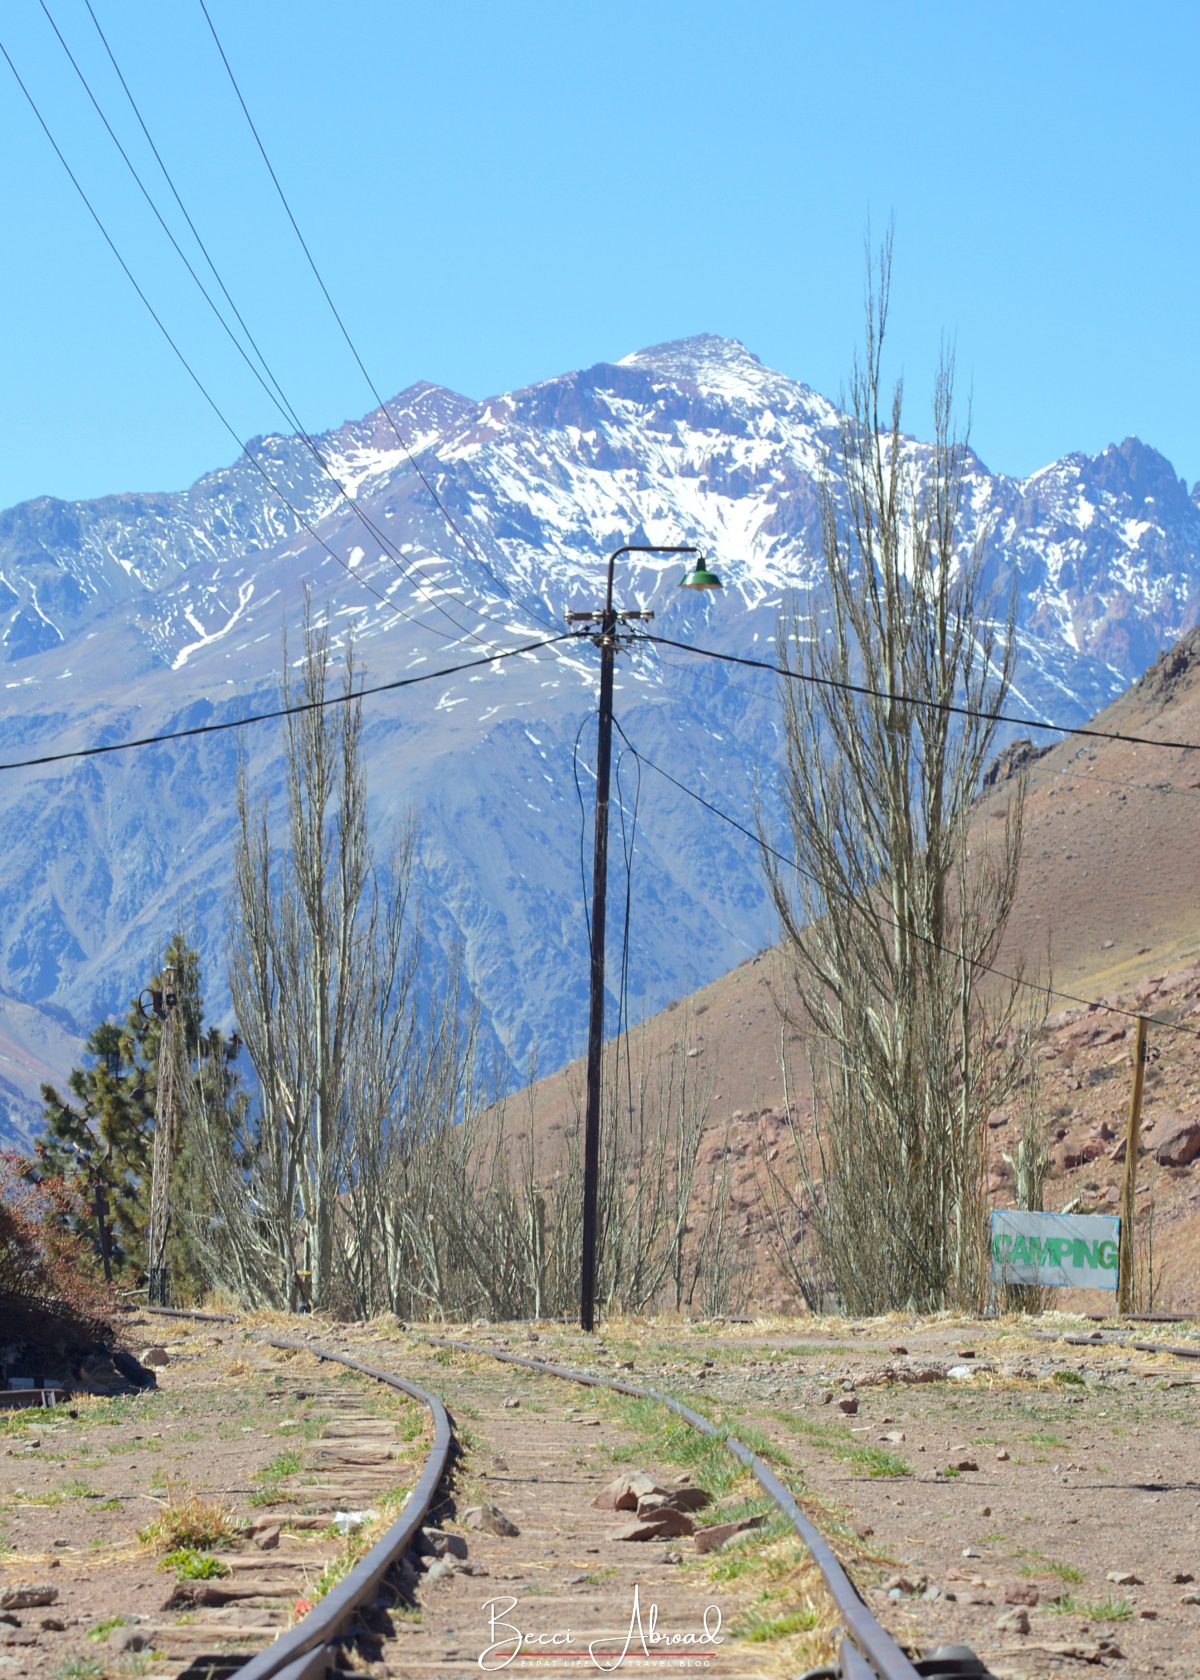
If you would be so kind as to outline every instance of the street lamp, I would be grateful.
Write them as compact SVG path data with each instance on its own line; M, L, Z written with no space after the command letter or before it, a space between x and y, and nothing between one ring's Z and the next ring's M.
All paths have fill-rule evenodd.
M609 555L604 609L598 611L569 613L568 622L598 624L594 639L601 653L594 833L594 859L591 926L589 1020L585 1120L580 1322L583 1330L590 1333L594 1327L600 1131L601 1076L604 1013L605 941L608 825L612 735L614 666L619 626L632 621L653 618L651 611L618 611L612 602L616 559L631 553L697 555L695 566L683 575L679 586L700 590L721 588L720 580L706 566L697 548L690 546L626 545Z

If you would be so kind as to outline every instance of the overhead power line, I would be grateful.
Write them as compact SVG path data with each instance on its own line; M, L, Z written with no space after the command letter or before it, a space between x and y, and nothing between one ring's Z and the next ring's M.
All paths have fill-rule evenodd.
M453 517L414 454L366 365L325 280L302 230L254 120L205 1L198 1L234 92L279 199L318 286L378 408L383 414L436 508L465 551L485 571L508 598L517 604L508 586L495 572L472 539L468 537ZM540 613L527 609L542 623L553 629Z
M1113 778L1074 768L1048 769L1044 773L1068 779L1072 782L1079 781L1091 782L1126 790L1166 796L1173 796L1194 799L1200 798L1200 786L1179 787L1169 783L1150 783L1130 781Z
M976 970L992 974L1045 997L1059 999L1133 1020L1145 1018L1149 1023L1200 1039L1200 1032L1180 1023L1149 1015L1070 992L1008 971L980 959L973 958L879 912L877 918L885 924L958 961L963 961ZM617 729L634 757L714 815L750 840L759 849L820 887L822 883L814 873L763 840L761 836L643 754L633 745L618 720L614 719ZM851 893L837 892L837 897L865 917L872 915Z
M125 260L102 219L65 156L4 44L0 40L0 50L46 137L104 240L139 298L172 351L211 409L249 463L301 526L336 563L398 618L420 622L378 590L342 556L331 545L296 507L240 436L156 310ZM425 624L425 629L449 639L445 633Z
M384 558L389 559L419 596L451 623L459 634L479 641L478 634L426 591L400 557L390 536L379 527L339 479L302 421L232 297L169 172L89 0L84 1L110 61L174 199L216 281L262 367L256 366L163 216L153 196L120 139L45 0L40 0L41 7L66 57L125 166L159 226L231 345L283 420L298 435L339 496L357 516L366 531L380 544ZM478 616L495 623L480 608L470 607ZM427 627L448 640L458 640L431 626ZM243 451L249 453L239 438Z
M1200 742L1158 739L1117 731L1108 731L1080 725L1065 725L1001 711L989 711L902 693L890 693L870 686L791 669L778 663L704 648L648 632L637 632L635 638L729 664L767 671L804 684L828 688L864 697L955 715L1008 723L1064 735L1185 751L1200 751Z
M410 677L368 686L318 700L297 703L233 719L198 725L118 742L44 754L16 761L0 762L0 772L31 768L71 760L89 758L195 737L244 728L250 725L356 701L369 696L390 692L449 677L515 657L532 653L565 640L577 638L582 632L567 631L548 638L482 656L473 660Z

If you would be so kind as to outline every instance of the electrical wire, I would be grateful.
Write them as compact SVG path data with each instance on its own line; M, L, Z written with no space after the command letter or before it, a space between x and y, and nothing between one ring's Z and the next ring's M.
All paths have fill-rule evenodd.
M378 590L326 541L310 522L296 507L239 435L161 318L125 260L88 195L66 158L4 44L0 40L0 50L46 137L104 240L142 303L179 362L242 454L296 521L343 570L386 607L395 617L417 623L421 622ZM450 638L430 625L421 625L428 631Z
M579 854L581 881L581 892L588 946L590 951L591 937L590 899L586 871L586 837L587 819L586 808L579 776L579 751L582 734L590 719L585 713L577 729L572 756L572 765L575 788L580 811Z
M1068 778L1072 781L1087 781L1132 791L1171 796L1179 796L1195 799L1200 798L1200 787L1179 787L1166 783L1154 783L1133 782L1104 776L1072 768L1060 769L1050 769L1043 767L1042 773Z
M918 941L979 971L989 973L1046 997L1059 999L1134 1020L1142 1018L1151 1024L1200 1039L1200 1031L1182 1024L1069 992L1010 972L942 944L933 938L903 924L880 912L878 918L884 924L907 934ZM815 874L765 841L761 836L681 781L637 749L617 722L617 727L628 748L644 764L711 813L751 840L755 846L819 887L824 886ZM865 917L873 915L850 894L837 891L836 896Z
M242 728L254 724L357 701L363 698L407 688L431 681L454 676L518 656L529 654L577 636L578 632L566 631L551 637L485 655L473 660L410 677L364 687L315 701L301 702L234 719L192 726L112 743L39 755L16 761L0 762L0 772L32 768L70 760L83 759Z
M642 788L641 767L636 755L632 754L637 772L637 781L630 820L627 829L625 801L621 784L621 766L628 753L620 753L615 769L615 776L626 880L618 1002L617 1036L619 1044L623 1044L623 1054L629 1116L634 1114L634 1096L630 1040L629 989L633 861Z
M949 714L1017 725L1072 736L1182 751L1200 751L1200 742L1155 739L1116 731L1105 731L1086 726L1065 725L998 711L985 711L948 702L883 691L869 686L810 673L796 671L777 663L700 647L648 632L633 632L633 638L734 665L767 671L798 682L898 704Z
M89 0L85 4L123 89L164 178L212 274L262 367L255 365L167 223L146 184L115 131L96 94L62 34L46 0L38 2L78 80L153 216L229 341L286 425L294 429L334 488L359 519L365 529L380 545L385 555L424 600L451 623L460 634L479 641L479 636L429 593L402 560L391 538L374 522L355 497L343 485L300 418L231 295L170 174ZM490 615L467 603L471 610L491 622Z
M411 450L389 407L371 376L324 279L296 217L250 111L205 1L197 0L237 99L280 201L320 290L355 361L379 409L385 416L418 477L447 525L464 549L513 603L518 604L507 585L495 572L472 540L468 538L452 516ZM555 628L536 611L527 609L546 628Z

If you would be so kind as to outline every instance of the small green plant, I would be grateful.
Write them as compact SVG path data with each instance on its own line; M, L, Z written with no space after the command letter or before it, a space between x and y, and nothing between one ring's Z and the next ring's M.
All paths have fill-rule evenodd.
M104 1680L106 1669L104 1664L96 1660L78 1657L69 1659L54 1671L52 1680Z
M1085 1379L1079 1372L1072 1370L1062 1370L1054 1372L1051 1380L1060 1386L1086 1387Z
M302 1469L302 1459L299 1453L293 1450L280 1454L255 1474L254 1479L262 1483L262 1488L251 1497L250 1504L257 1507L284 1502L292 1497L284 1489L283 1483Z
M1049 1575L1069 1584L1080 1584L1084 1579L1084 1573L1076 1566L1048 1559L1020 1565L1018 1571L1022 1576L1031 1577Z
M785 1612L772 1616L750 1611L738 1623L735 1630L747 1643L765 1643L810 1631L818 1624L818 1612L809 1604L802 1609Z
M842 1427L813 1422L793 1414L781 1412L775 1415L793 1430L831 1453L833 1457L850 1465L853 1473L875 1477L912 1475L911 1467L901 1456L888 1449L856 1441Z
M21 1408L0 1414L0 1436L8 1436L21 1434L30 1427L43 1425L45 1413L40 1406L35 1408Z
M65 1499L98 1499L102 1497L101 1493L84 1480L77 1477L66 1480L56 1491Z
M104 1641L114 1629L126 1625L128 1618L123 1615L115 1615L101 1621L88 1631L87 1637L89 1641L98 1642Z
M159 1569L175 1572L176 1581L220 1579L232 1573L229 1566L220 1559L191 1547L181 1547L167 1554L160 1560Z
M1046 1605L1048 1609L1092 1621L1128 1621L1133 1615L1133 1602L1127 1598L1109 1598L1092 1602L1080 1599L1074 1595L1068 1594Z
M299 1472L303 1466L300 1454L294 1450L281 1453L255 1474L254 1479L259 1481L276 1483Z

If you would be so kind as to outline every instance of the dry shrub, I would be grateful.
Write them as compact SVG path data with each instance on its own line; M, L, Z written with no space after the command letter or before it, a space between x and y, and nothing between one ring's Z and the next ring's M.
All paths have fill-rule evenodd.
M35 1344L112 1341L110 1321L117 1304L111 1290L95 1275L93 1254L84 1239L73 1233L69 1224L82 1211L77 1193L61 1178L32 1179L28 1163L13 1152L0 1152L0 1305L7 1338Z
M140 1542L153 1552L162 1555L184 1548L202 1550L233 1539L238 1531L233 1511L217 1502L202 1495L193 1488L172 1487L168 1484L167 1498L160 1513L139 1534Z

